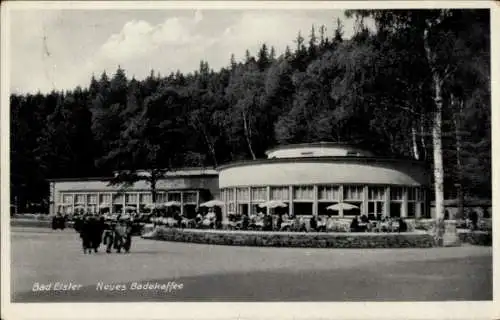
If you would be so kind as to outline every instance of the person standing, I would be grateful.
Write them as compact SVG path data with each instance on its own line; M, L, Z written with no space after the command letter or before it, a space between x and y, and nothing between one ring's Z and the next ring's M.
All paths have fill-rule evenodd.
M478 215L476 211L475 210L471 210L470 215L471 227L472 231L476 230L478 225Z
M84 254L91 253L92 245L92 226L88 215L84 215L80 231L80 235L82 242L82 246Z
M309 221L311 231L316 232L317 230L317 222L314 216L313 215Z
M103 239L104 243L106 246L106 251L107 253L111 253L111 249L114 243L114 231L115 225L114 221L110 218L105 221L103 235Z

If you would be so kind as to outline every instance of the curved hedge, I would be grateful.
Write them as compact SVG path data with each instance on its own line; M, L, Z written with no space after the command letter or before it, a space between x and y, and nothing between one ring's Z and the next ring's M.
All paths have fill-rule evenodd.
M332 248L427 248L435 246L435 242L432 235L425 233L316 233L292 232L237 231L215 230L182 229L159 227L155 231L142 237L157 240L207 244L249 246L284 247Z

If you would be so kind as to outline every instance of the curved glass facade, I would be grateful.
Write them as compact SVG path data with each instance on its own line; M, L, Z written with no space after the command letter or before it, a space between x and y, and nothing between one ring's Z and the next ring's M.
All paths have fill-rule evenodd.
M286 204L286 208L278 208L279 212L293 215L314 216L329 215L341 217L347 216L364 215L416 218L430 216L427 193L428 179L428 170L418 161L377 157L372 152L341 144L320 142L320 143L280 146L267 152L268 159L229 164L220 168L219 181L221 200L225 202L226 214L250 214L265 210L258 206L265 201L279 200ZM352 209L329 210L328 207L342 203L352 205Z
M266 209L259 208L259 204L272 200L278 200L287 204L287 208L281 208L282 213L287 213L291 215L303 215L308 216L329 215L341 217L358 215L363 214L367 215L415 218L422 217L429 217L430 213L427 204L427 190L423 187L413 187L364 185L291 185L287 186L258 186L225 188L221 189L221 199L226 203L227 213L236 215L257 213ZM327 207L340 203L347 203L355 206L359 209L343 210L328 210Z

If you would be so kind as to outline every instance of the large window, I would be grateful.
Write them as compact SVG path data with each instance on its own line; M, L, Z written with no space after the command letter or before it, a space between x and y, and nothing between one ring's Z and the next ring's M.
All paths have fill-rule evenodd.
M362 201L363 199L363 186L344 186L344 201Z
M195 192L184 192L183 195L184 199L184 203L195 204L197 203L197 193Z
M72 204L73 202L73 195L71 194L63 194L62 199L64 204Z
M425 205L424 201L425 197L425 190L422 188L416 187L418 188L410 188L410 186L407 190L408 199L407 206L407 216L410 218L414 218L418 216L422 217L425 216Z
M129 204L136 204L137 202L137 194L135 193L130 193L132 194L127 194L125 195L126 203Z
M293 215L312 215L313 213L314 190L314 186L297 186L293 188Z
M149 193L143 193L139 195L140 203L145 204L152 203L152 195Z
M271 200L278 200L285 201L289 200L289 188L287 187L271 187Z
M319 201L318 204L318 215L338 216L339 215L339 211L337 210L332 210L326 209L330 206L337 204L339 202L333 202Z
M354 206L354 208L347 210L343 210L343 215L347 216L356 215L360 215L361 211L361 208L363 204L363 194L364 186L350 186L346 185L348 186L344 186L344 192L343 190L344 199L344 203L350 204Z
M157 192L156 198L156 202L159 203L164 203L168 201L167 194L166 192L159 192L158 194Z
M234 195L235 197L235 190L231 188L227 189L224 189L222 193L223 199L223 200L227 205L227 213L230 214L235 214L236 212L236 205L234 201L235 200Z
M318 189L318 199L321 200L338 202L340 191L339 193L340 188L337 186L319 186Z
M99 198L100 198L99 200L100 204L111 204L111 195L109 194L100 194Z
M311 186L298 186L293 188L293 192L294 200L314 200L314 188Z
M318 215L331 215L335 216L339 215L339 210L330 210L326 208L336 204L339 202L340 192L340 186L318 186Z
M293 209L294 215L312 215L313 213L313 203L311 202L294 202L293 207L294 205Z
M368 215L373 215L374 217L381 216L384 214L385 191L385 187L370 187L372 186L368 187Z
M87 203L90 204L97 204L97 194L89 194L87 197Z
M234 189L230 188L231 189L226 189L226 202L234 202L234 198L235 192L234 194Z
M267 188L265 187L254 187L252 188L251 189L251 198L252 202L255 201L266 201L267 199Z
M70 214L74 213L72 211L72 206L66 205L61 205L63 206L59 206L59 210L57 210L63 214Z
M172 201L181 202L181 192L168 192L168 201Z
M75 203L78 204L85 204L85 200L86 196L85 194L76 194L75 197Z
M403 205L403 197L404 191L402 187L391 187L390 190L390 211L389 213L390 217L401 217L402 213Z
M245 188L238 188L236 189L236 193L237 201L240 202L248 202L250 199L249 188Z
M123 204L124 196L123 194L114 194L113 197L113 204Z
M240 215L249 215L249 207L247 203L239 203L238 205L238 209L237 214Z

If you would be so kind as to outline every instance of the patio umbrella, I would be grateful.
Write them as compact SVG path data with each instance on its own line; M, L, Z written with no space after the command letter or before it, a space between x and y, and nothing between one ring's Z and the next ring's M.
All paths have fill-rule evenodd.
M181 206L181 203L177 201L171 201L167 202L163 204L165 207L180 206Z
M332 205L328 207L327 206L327 210L346 210L359 209L359 207L358 206L347 203L340 203Z
M159 209L164 207L164 204L154 203L149 203L151 204L147 204L146 207L148 209Z
M223 201L217 200L210 200L210 201L200 204L200 207L204 207L211 208L218 206L216 207L221 207L225 205Z
M138 209L134 206L127 206L126 205L125 210L131 211L136 210Z
M264 208L271 208L283 207L287 207L287 204L281 201L277 200L272 200L270 201L269 201L259 204L259 207Z

